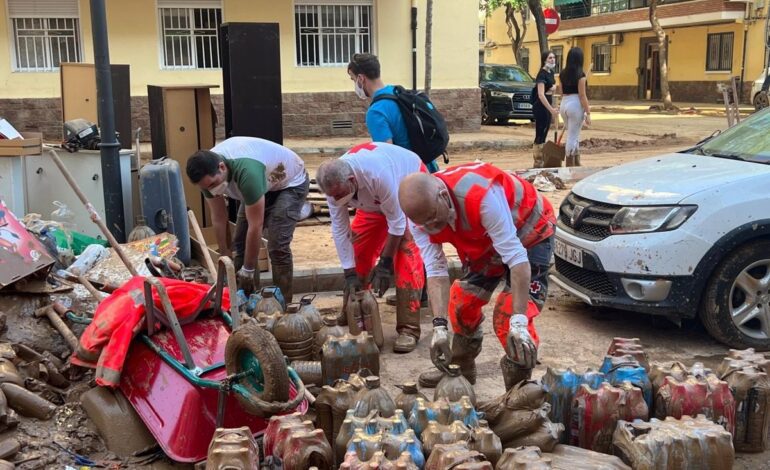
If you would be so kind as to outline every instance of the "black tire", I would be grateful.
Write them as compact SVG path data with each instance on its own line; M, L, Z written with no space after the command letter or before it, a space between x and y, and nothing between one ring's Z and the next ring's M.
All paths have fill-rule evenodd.
M289 398L289 377L285 360L278 344L274 337L265 330L252 322L247 322L234 331L227 340L225 351L225 364L228 375L243 372L243 366L244 354L251 354L258 360L262 373L262 377L257 379L261 386L262 391L247 379L241 382L255 397L264 402L286 402ZM252 414L261 416L265 414L265 409L237 393L237 397L246 411Z
M482 124L485 125L491 125L495 123L495 119L488 114L488 108L486 102L482 102L482 109L481 116Z
M770 334L766 330L770 329L766 322L764 327L757 316L741 324L742 330L733 320L733 308L743 305L757 305L760 310L758 316L762 315L763 304L767 306L769 312L770 289L765 286L746 296L746 290L737 284L738 276L744 272L755 279L770 275L770 240L761 240L748 243L736 249L720 262L709 280L705 294L702 300L700 316L707 331L717 340L733 348L744 349L749 347L764 351L770 350Z
M507 125L509 121L509 119L507 118L496 118L496 122L501 125Z
M755 96L753 100L753 104L756 111L763 109L769 106L770 104L768 96L768 92L760 91Z

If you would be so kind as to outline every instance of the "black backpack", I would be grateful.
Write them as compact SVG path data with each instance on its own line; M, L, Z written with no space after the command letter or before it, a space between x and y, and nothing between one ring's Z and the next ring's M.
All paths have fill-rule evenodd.
M392 100L398 104L405 122L412 150L419 156L424 163L428 164L440 156L444 156L444 163L449 162L446 152L449 140L449 136L445 120L425 93L408 90L401 86L394 86L394 94L383 94L374 98L373 103L383 100Z

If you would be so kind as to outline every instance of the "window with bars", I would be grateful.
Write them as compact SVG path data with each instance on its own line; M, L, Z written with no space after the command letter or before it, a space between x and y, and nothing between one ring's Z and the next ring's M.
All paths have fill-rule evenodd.
M602 44L592 44L592 63L591 72L610 72L611 51L610 46L607 42Z
M521 48L520 51L521 64L519 64L522 68L528 72L529 72L530 58L529 49L527 48Z
M480 25L479 28L479 42L483 44L486 43L486 25Z
M562 69L564 49L563 46L553 46L552 51L556 60L556 65L554 69L554 74L559 74Z
M12 18L15 54L15 68L19 71L55 71L62 62L78 62L82 61L79 32L79 22L77 18Z
M163 68L170 69L214 69L220 67L218 36L219 28L222 22L222 8L165 8L159 8L161 28L161 34L163 61Z
M728 33L707 34L707 48L706 71L732 71L734 33L730 32Z
M372 52L372 5L353 4L349 5L342 4L324 5L297 4L295 8L295 23L296 61L298 66L332 66L347 65L354 54Z

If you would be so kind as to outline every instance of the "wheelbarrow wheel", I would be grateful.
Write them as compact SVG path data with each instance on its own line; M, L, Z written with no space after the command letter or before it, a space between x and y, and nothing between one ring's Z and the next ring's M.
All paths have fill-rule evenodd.
M251 371L255 372L239 381L249 392L246 397L236 393L237 397L246 411L256 415L263 415L266 411L263 407L264 402L286 402L289 398L289 375L284 357L276 340L270 333L252 322L248 322L235 330L227 340L225 351L225 364L228 375ZM252 394L254 399L250 399Z

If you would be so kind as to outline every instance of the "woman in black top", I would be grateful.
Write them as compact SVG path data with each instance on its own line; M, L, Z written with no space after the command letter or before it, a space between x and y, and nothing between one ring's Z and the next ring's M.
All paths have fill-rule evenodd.
M553 117L558 113L558 108L552 107L552 94L555 88L555 81L554 70L556 63L556 57L554 53L550 51L545 51L541 56L541 68L537 74L535 87L533 91L533 113L535 120L535 125L536 133L533 148L533 152L534 168L540 168L544 166L543 147Z
M560 108L560 112L565 124L567 138L565 148L567 166L580 166L579 139L583 124L591 126L590 108L587 97L587 80L583 68L584 58L582 49L578 47L572 47L568 54L565 67L560 74L560 80L563 96Z

